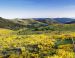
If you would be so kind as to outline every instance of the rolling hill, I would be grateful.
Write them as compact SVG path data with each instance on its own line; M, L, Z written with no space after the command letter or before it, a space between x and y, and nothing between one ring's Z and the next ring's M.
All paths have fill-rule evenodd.
M55 20L61 23L66 24L66 23L75 21L75 19L71 18L52 18ZM71 24L72 24L72 23L71 22Z
M75 23L75 19L69 18L35 18L21 19L9 19L11 20L0 17L0 28L4 28L9 29L16 30L24 28L34 28L38 27L51 25L54 24L74 24Z
M75 22L75 19L71 18L34 18L37 20L41 22L52 24L52 23L55 24L55 23L60 24L65 24L69 22L72 22L74 23ZM71 23L71 24L72 24L73 23ZM73 22L73 21L74 21L74 22Z

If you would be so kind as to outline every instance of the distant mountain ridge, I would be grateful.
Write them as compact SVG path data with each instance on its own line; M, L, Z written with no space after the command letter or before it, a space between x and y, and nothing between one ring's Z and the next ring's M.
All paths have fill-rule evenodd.
M54 18L54 20L58 21L58 22L66 24L68 22L70 22L73 21L71 22L75 21L75 19L71 18Z
M73 22L74 23L73 21L75 21L75 19L71 18L34 18L34 19L42 22L43 21L48 21L48 22L52 21L54 24L54 22L59 23L65 24L69 22Z
M30 26L31 27L32 26L36 26L34 27L39 26L37 27L42 26L47 26L51 24L74 24L75 23L75 19L69 18L36 18L22 19L9 19L11 20L0 17L0 28L14 29L27 28Z

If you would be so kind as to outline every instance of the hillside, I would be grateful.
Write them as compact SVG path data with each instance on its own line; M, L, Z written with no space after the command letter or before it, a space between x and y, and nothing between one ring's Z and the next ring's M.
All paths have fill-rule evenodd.
M62 23L57 20L58 19L50 18L39 18L41 19L37 18L37 19L34 18L30 19L32 18L26 19L12 19L14 20L10 19L10 20L8 19L0 18L0 58L74 58L75 54L75 46L74 48L75 42L75 24L73 22L75 21L68 21L68 22L65 20L66 23ZM60 20L63 21L63 20L64 19Z
M11 21L13 20L5 19L0 17L0 28L13 29L13 30L16 29L21 28L23 25L24 27L24 25Z
M50 24L53 24L55 22L52 20L48 20L50 19L43 21L41 21L29 18L30 19L12 19L8 20L10 19L5 19L0 17L0 28L3 28L15 30L23 28L35 27L39 26L37 27L42 26Z
M75 19L67 18L35 18L21 19L7 19L0 17L0 28L4 28L8 29L17 30L24 28L33 29L31 28L36 28L45 27L50 25L59 24L74 24L75 20Z
M61 23L66 24L66 23L75 21L75 19L71 18L52 18L55 20ZM72 24L72 23L71 22L71 24Z
M52 19L54 18L32 18L40 22L42 22L48 24L59 24L61 22L57 22L59 21Z

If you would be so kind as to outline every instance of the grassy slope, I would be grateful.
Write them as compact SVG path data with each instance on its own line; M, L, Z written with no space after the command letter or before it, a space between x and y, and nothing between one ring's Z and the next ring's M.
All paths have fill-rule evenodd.
M71 39L70 40L68 36L65 36L66 33L67 35L69 30L70 33L69 34L72 34L73 37L74 36L75 38L75 34L73 34L72 33L75 33L75 24L63 24L65 25L61 24L53 24L46 26L41 26L41 24L38 25L38 23L34 25L33 24L29 26L33 26L31 27L27 27L27 30L26 27L20 29L16 31L15 31L8 29L0 28L0 57L2 57L7 58L5 57L13 58L11 57L16 58L25 58L23 57L28 58L37 58L35 57L40 58L74 58L73 55L74 57L73 47ZM42 32L41 34L37 33L36 35L36 32ZM61 34L60 35L58 31L60 31ZM4 26L8 26L6 25L1 25ZM37 24L37 29L35 29L36 27ZM19 24L18 22L14 22L17 23ZM17 34L18 32L19 34L19 35ZM22 22L24 21L19 21ZM25 23L28 24L30 23ZM19 23L21 24L23 23ZM13 26L15 26L14 24ZM16 50L16 54L15 52ZM34 29L36 30L33 30ZM40 30L37 30L38 29Z

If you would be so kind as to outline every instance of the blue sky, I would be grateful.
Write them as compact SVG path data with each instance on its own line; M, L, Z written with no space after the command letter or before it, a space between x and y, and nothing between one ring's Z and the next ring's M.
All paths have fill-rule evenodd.
M0 17L9 18L31 18L44 17L42 18L47 17L69 17L73 18L71 17L75 18L75 0L0 0Z

